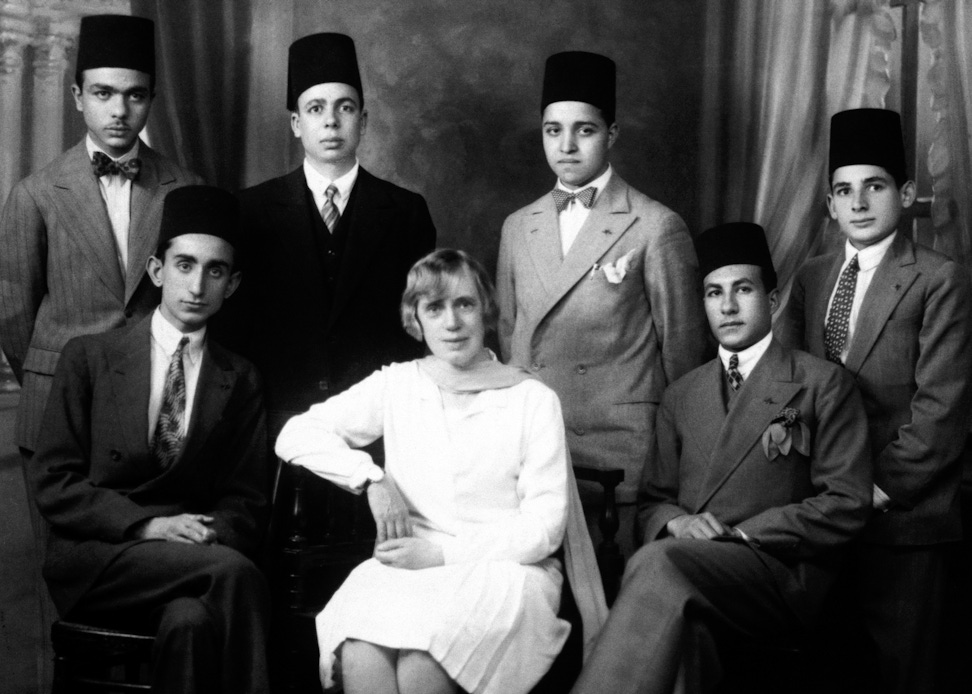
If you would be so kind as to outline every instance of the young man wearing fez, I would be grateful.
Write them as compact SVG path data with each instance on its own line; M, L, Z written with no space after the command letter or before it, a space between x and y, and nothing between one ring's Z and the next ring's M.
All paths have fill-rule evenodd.
M435 247L435 230L424 198L372 175L360 165L355 152L366 130L367 116L354 42L344 34L324 33L303 37L290 45L287 102L293 134L303 143L304 164L288 174L240 192L248 243L259 264L223 319L230 341L259 366L266 380L272 434L276 432L286 419L349 387L385 364L421 356L419 346L402 330L397 310L410 266Z
M619 500L632 503L643 467L650 466L655 412L665 386L702 362L707 342L699 297L696 256L685 224L676 213L629 186L611 167L608 156L620 133L615 116L615 63L605 56L583 52L553 54L546 62L541 107L542 140L548 164L558 178L553 190L505 219L496 276L500 310L499 337L504 359L526 368L557 392L563 405L573 463L594 467L622 467L626 473Z
M261 540L265 517L266 427L261 384L254 366L207 338L207 322L240 283L237 252L238 203L230 193L204 186L187 186L170 193L165 199L158 250L147 262L148 277L161 290L162 302L154 312L134 325L69 340L58 367L30 472L38 507L51 528L44 573L51 595L63 619L155 632L151 673L153 692L244 693L268 692L265 648L270 603L265 579L251 560Z
M967 271L943 254L914 243L906 232L897 232L903 210L915 201L915 185L907 174L899 115L888 110L858 109L838 113L831 119L828 208L847 242L838 253L812 259L798 272L781 328L787 342L841 365L858 383L868 416L874 461L873 516L855 549L850 579L878 672L868 674L880 692L944 692L949 685L952 660L944 657L945 593L962 534L959 504L962 452L969 426L972 368L972 295Z
M773 336L770 319L779 304L776 275L761 226L735 222L708 230L697 242L708 325L719 343L718 357L691 372L666 389L658 414L656 464L645 471L639 506L639 520L647 543L629 561L618 599L573 692L580 693L710 692L719 683L722 669L718 650L728 640L744 637L776 644L790 642L812 623L841 563L843 546L863 528L870 510L871 471L865 411L851 378L843 369L805 353L784 348Z
M0 344L22 388L16 428L17 443L27 456L35 449L49 389L64 343L78 335L95 333L139 321L159 303L159 293L146 275L146 262L156 246L165 193L181 186L202 182L199 177L158 154L138 139L153 102L155 74L154 25L150 20L119 14L82 17L73 95L88 131L84 139L47 166L18 183L7 199L0 226Z

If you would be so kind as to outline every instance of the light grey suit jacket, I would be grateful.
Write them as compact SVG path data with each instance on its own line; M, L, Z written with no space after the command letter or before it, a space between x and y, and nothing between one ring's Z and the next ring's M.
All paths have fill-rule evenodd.
M969 429L972 387L972 291L967 270L946 256L914 243L899 233L878 267L863 300L845 366L858 382L868 416L875 469L875 483L891 497L892 504L887 513L874 514L863 538L877 544L920 545L961 539L959 492L962 472L960 457ZM777 332L784 344L824 357L824 330L828 303L844 259L844 251L811 259L799 270Z
M40 423L61 349L70 338L122 326L150 313L159 302L158 291L146 276L145 263L156 248L164 195L179 186L201 183L201 179L140 142L138 153L143 165L138 180L132 185L127 276L122 277L108 215L83 140L47 166L18 183L9 195L0 223L0 344L22 387L16 430L17 445L35 450Z
M562 254L557 211L550 193L509 216L504 223L497 272L497 291L500 310L499 336L504 359L529 369L556 391L563 405L573 463L595 467L622 467L626 473L619 499L631 502L653 445L653 415L666 385L702 362L708 346L696 257L692 240L681 218L673 211L633 189L615 172L598 198L565 258ZM619 263L627 268L622 279L617 281Z

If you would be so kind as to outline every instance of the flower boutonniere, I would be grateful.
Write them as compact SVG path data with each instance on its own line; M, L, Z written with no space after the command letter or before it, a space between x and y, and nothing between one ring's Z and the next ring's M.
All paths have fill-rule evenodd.
M636 251L633 249L617 259L613 263L609 263L602 265L595 264L592 270L592 278L598 269L602 270L608 282L614 284L620 284L629 270L631 259Z
M808 427L800 418L799 410L792 408L785 408L772 419L762 438L763 449L769 461L773 461L780 455L787 455L792 448L805 456L809 456L810 444L810 436Z

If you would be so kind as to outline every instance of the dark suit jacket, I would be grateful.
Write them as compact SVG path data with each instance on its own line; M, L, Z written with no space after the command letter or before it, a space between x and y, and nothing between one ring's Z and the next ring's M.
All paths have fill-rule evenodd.
M740 528L761 551L779 560L771 565L795 610L805 616L815 610L836 574L841 553L837 550L863 528L871 506L871 468L866 416L852 379L840 367L798 351L787 350L774 340L745 382L727 413L722 394L724 370L718 357L688 374L667 389L658 412L656 465L646 471L639 516L646 542L665 535L667 522L678 515L710 512L722 522ZM808 457L795 450L770 461L765 453L761 438L773 419L785 408L795 408L811 434Z
M703 362L708 343L695 250L685 224L676 213L632 188L615 172L598 198L565 258L562 254L558 216L550 193L510 215L504 223L497 270L497 293L500 310L499 336L504 359L530 370L559 394L563 407L573 463L595 467L623 467L627 473L621 491L622 500L633 501L640 475L652 451L651 420L666 386ZM602 267L620 263L628 267L622 280L612 283Z
M408 270L414 262L434 248L435 230L423 197L360 170L342 224L349 225L335 284L329 287L318 227L319 212L312 207L302 167L240 193L250 261L238 294L229 300L215 326L228 346L256 362L267 383L267 403L270 410L300 412L359 381L384 364L411 359L422 354L422 346L407 335L402 328L398 309Z
M961 469L959 459L969 427L972 368L972 293L967 272L955 262L898 234L876 271L862 303L845 369L856 378L867 411L875 466L875 483L893 499L889 512L875 514L863 538L881 544L919 545L961 539L959 496ZM842 252L809 260L796 275L788 304L778 327L781 341L824 357L824 334L827 306L845 256Z
M134 525L151 517L203 512L216 517L213 526L220 542L251 556L261 539L266 500L266 423L259 377L250 363L207 340L184 452L173 466L163 472L149 450L148 435L151 336L149 316L136 325L101 334L75 338L67 344L57 370L43 424L44 428L30 470L38 507L52 528L43 572L61 615L68 612L114 557L136 542L128 534Z
M139 178L132 186L127 275L122 278L109 219L83 140L39 171L19 182L9 196L0 224L0 344L22 387L16 432L17 444L32 451L36 446L42 416L62 347L72 337L106 331L136 320L150 313L159 302L159 293L146 276L145 263L156 247L164 197L171 189L202 182L200 178L141 143L138 152L143 164Z

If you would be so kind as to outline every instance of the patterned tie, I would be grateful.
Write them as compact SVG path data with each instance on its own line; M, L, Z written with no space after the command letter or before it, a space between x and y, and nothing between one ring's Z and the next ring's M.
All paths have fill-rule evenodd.
M337 207L333 200L335 195L339 192L335 185L329 185L325 192L326 199L320 211L322 217L329 232L333 234L340 217Z
M184 438L183 430L186 402L186 388L183 355L190 339L184 336L180 341L170 361L164 385L162 401L153 440L152 450L162 467L167 468L173 464L180 454Z
M743 375L738 371L739 359L738 354L732 354L729 359L729 363L726 375L729 383L734 393L739 390L743 383Z
M562 212L569 205L570 201L576 199L586 208L591 209L598 189L594 187L588 187L574 193L569 193L559 188L555 188L551 191L555 204L558 213Z
M842 364L841 355L845 347L849 328L849 320L856 289L856 283L859 269L858 256L854 255L841 275L825 326L825 336L826 358L838 364Z
M140 172L141 164L141 160L137 157L121 162L117 162L113 160L104 153L97 151L93 153L92 162L92 166L95 176L99 178L108 175L121 175L132 181L137 180Z

